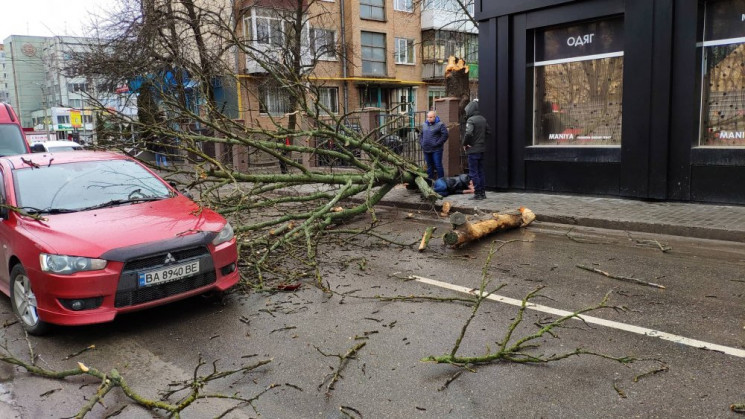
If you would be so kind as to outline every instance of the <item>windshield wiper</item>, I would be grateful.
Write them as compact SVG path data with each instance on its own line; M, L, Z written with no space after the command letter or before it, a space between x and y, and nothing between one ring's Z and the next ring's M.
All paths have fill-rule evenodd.
M40 209L35 207L23 206L25 207L19 207L18 209L26 213L31 215L40 214L55 214L70 213L80 211L76 209L58 208L54 208L48 207L44 209Z
M122 205L142 202L157 201L165 198L163 197L138 197L140 198L122 199L115 199L99 204L91 206L78 209L77 211L83 211L104 208Z

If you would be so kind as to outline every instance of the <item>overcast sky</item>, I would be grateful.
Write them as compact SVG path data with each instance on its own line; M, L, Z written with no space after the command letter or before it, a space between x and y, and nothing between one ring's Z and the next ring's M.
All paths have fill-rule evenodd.
M100 15L103 9L114 4L116 0L0 0L0 44L10 35L24 35L47 36L74 35L81 36L86 35L85 29L91 19L90 14L94 13Z

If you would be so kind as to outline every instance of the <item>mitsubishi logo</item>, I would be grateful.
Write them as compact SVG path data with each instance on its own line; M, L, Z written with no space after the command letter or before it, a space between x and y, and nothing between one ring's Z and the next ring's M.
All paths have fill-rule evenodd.
M171 253L168 253L165 259L164 264L172 263L176 262L176 260Z

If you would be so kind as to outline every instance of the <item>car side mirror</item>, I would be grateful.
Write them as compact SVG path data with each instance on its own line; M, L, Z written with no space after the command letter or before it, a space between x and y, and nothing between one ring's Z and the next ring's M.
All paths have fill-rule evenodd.
M30 148L32 153L46 152L44 151L46 151L42 143L36 143L30 146Z

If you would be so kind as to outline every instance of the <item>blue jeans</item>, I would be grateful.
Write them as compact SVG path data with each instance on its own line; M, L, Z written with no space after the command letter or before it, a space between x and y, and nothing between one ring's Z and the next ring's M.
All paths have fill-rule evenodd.
M444 170L442 162L443 150L438 150L431 152L424 152L424 156L427 167L427 172L429 179L434 180L444 177ZM436 170L437 177L435 177L435 172Z
M483 153L467 154L469 175L474 185L474 189L476 194L484 193L485 191L484 180Z
M166 155L162 153L156 152L155 154L156 162L156 166L162 166L164 167L168 166L166 158Z

